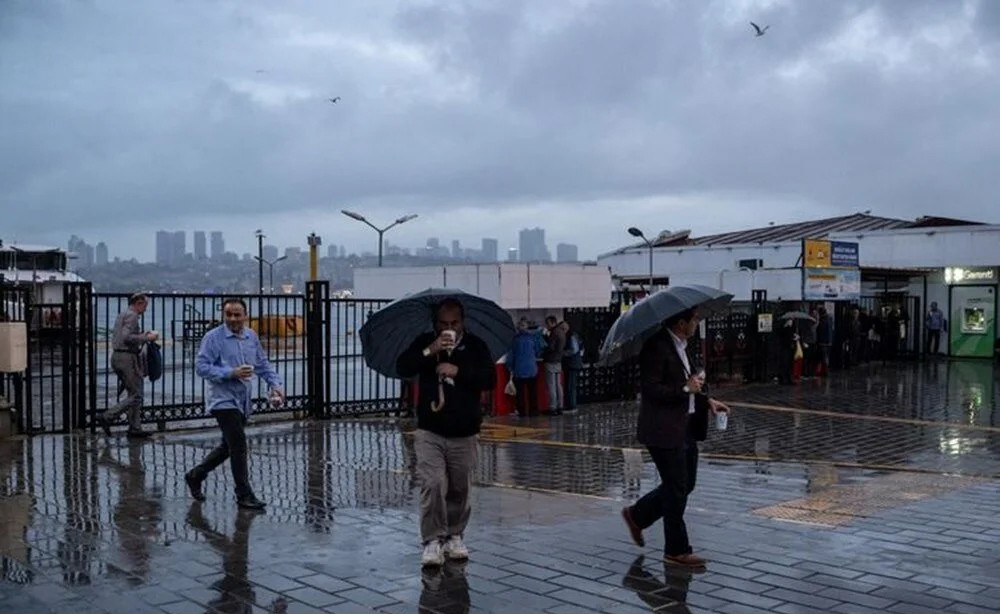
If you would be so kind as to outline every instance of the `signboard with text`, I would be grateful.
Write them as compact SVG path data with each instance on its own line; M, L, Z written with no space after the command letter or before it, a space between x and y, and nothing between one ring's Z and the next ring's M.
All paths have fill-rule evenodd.
M835 241L830 242L831 267L859 268L859 248L858 243Z
M859 300L861 292L861 275L859 269L815 268L811 269L804 269L803 299L809 301Z
M859 243L813 239L804 239L802 252L803 268L859 268Z

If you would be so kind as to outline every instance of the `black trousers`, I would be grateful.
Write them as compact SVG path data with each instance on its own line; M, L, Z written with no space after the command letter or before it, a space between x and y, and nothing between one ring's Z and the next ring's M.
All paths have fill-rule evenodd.
M927 334L927 343L926 352L933 354L938 354L940 349L941 330L934 330L928 329Z
M519 414L523 416L536 415L538 408L538 402L537 398L538 392L537 382L536 378L515 378L517 409Z
M193 476L200 481L204 480L208 474L229 458L232 473L235 484L235 493L238 499L253 494L249 483L246 438L244 430L246 419L242 412L236 409L225 409L212 412L224 436L221 443L192 471Z
M688 497L695 487L697 474L698 454L697 444L691 441L686 448L668 448L648 447L661 479L661 484L638 500L631 508L632 519L643 530L662 518L665 536L665 555L680 555L692 553L684 517Z

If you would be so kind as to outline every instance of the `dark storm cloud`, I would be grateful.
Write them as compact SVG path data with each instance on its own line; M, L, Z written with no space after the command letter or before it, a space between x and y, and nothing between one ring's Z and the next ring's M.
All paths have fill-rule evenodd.
M694 198L710 206L712 194L728 195L720 217L741 222L739 201L792 203L821 212L867 209L890 215L948 214L993 219L990 176L998 164L998 3L895 0L864 2L615 1L370 3L98 2L5 2L0 13L0 196L6 225L24 235L61 226L109 226L134 220L180 220L206 215L303 210L355 201L391 217L399 204L421 211L447 204L475 207L571 207L575 202L643 200ZM748 22L772 25L766 35L755 39ZM618 225L620 211L593 212Z

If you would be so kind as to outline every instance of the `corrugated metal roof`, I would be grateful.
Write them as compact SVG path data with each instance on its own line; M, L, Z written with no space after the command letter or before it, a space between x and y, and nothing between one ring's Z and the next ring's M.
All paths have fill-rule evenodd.
M707 245L724 245L789 242L812 238L822 238L833 232L874 231L911 227L915 222L900 219L880 217L859 213L850 215L803 222L770 226L733 232L716 234L700 237L684 238L680 240L669 238L665 241L656 243L656 246Z

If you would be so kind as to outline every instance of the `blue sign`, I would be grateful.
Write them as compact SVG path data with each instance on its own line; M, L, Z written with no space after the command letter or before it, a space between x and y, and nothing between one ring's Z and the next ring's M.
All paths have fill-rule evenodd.
M836 267L856 268L859 267L859 248L858 243L849 242L831 241L831 266Z

